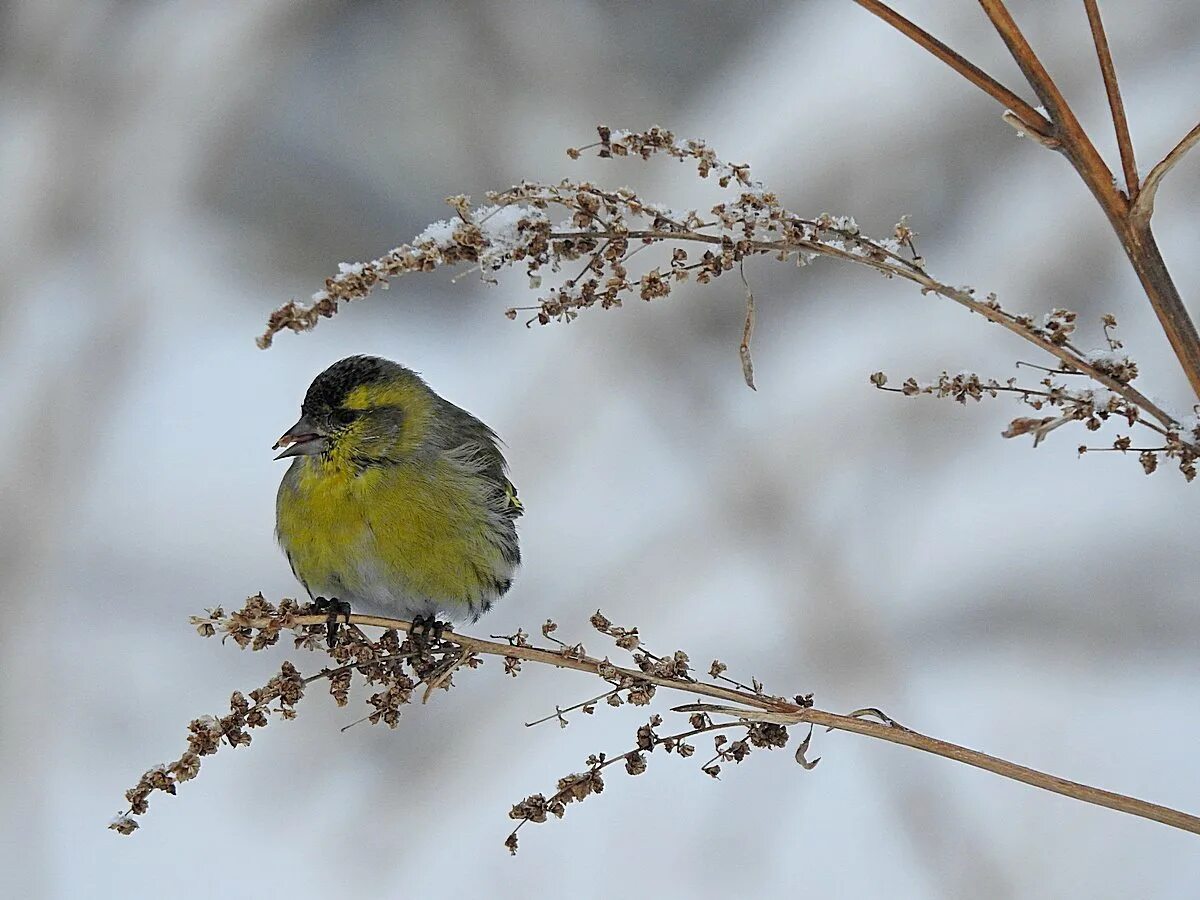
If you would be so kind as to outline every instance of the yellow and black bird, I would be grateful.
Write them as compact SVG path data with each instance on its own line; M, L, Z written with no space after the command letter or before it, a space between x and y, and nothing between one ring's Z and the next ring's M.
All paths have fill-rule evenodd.
M275 444L286 449L276 458L293 457L277 494L277 535L295 574L312 598L348 604L356 611L433 623L440 619L474 621L508 591L521 558L514 521L523 513L496 435L487 425L435 393L414 371L386 359L354 355L330 366L312 381L301 407L302 416Z

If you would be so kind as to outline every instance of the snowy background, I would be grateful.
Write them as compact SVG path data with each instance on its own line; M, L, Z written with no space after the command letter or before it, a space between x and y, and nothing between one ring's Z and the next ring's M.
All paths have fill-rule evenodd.
M1101 212L1061 158L1013 135L996 104L847 0L743 3L81 3L10 2L0 20L0 408L7 448L0 465L2 604L0 885L6 897L466 896L756 896L779 890L852 897L1193 897L1200 873L1197 838L849 734L816 735L817 770L802 772L786 753L759 754L714 782L685 762L655 754L639 780L614 771L607 791L546 826L526 826L518 858L504 852L509 804L579 768L588 752L625 750L644 710L604 710L565 729L521 725L594 690L584 677L531 669L510 684L491 661L441 702L409 710L399 730L339 727L361 714L314 695L294 723L272 723L247 751L219 753L175 799L160 796L132 839L104 830L142 770L179 753L189 718L223 711L231 689L256 687L289 653L251 654L194 637L186 616L260 590L273 599L298 590L273 540L273 496L284 466L269 452L315 373L347 353L374 352L403 361L503 434L527 514L521 523L527 568L480 631L534 630L548 616L601 652L585 621L598 606L663 651L684 646L702 666L716 656L781 692L813 691L825 709L879 706L912 727L1069 777L1190 810L1200 811L1197 490L1169 468L1148 479L1133 459L1074 453L1084 433L1063 428L1037 449L998 435L1019 407L1004 399L970 407L873 391L869 372L926 378L966 368L1003 378L1035 351L947 302L825 260L803 271L760 260L747 268L758 298L757 394L742 385L736 352L743 298L732 280L538 330L505 321L502 309L532 299L519 272L496 289L443 274L405 280L304 336L282 335L268 353L253 347L267 312L291 296L307 297L342 260L371 259L447 214L443 196L569 176L632 186L676 208L713 202L677 164L567 159L562 149L590 141L597 121L631 129L660 123L748 163L794 210L851 214L876 236L909 213L931 272L1037 314L1059 304L1081 311L1084 347L1101 343L1096 317L1115 312L1147 393L1186 410L1186 389ZM1103 3L1143 173L1196 122L1200 23L1192 0L1139 4ZM1012 9L1111 160L1116 156L1081 5L1027 2ZM1200 164L1189 158L1164 184L1155 221L1184 297L1200 295ZM975 4L912 1L898 6L1016 89L1021 79Z

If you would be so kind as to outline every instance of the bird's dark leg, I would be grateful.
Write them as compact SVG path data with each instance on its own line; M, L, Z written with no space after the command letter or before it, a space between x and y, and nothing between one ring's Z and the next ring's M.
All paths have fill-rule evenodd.
M349 602L333 598L318 597L313 599L313 607L319 612L326 611L328 615L327 626L327 643L330 648L335 647L339 627L338 616L344 616L348 625L351 608Z
M439 643L443 640L445 631L451 627L448 623L437 620L433 615L428 616L417 616L413 618L409 632L409 636L416 642L427 646L431 643Z

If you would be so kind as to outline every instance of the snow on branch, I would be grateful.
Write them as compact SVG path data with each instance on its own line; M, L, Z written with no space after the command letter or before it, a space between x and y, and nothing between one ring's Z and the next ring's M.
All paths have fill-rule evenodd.
M837 259L916 284L923 292L954 301L1034 344L1056 360L1055 374L1087 376L1106 399L1099 409L1087 406L1087 398L1049 379L1037 386L1005 389L1020 399L1063 408L1060 416L1014 419L1004 436L1033 433L1036 445L1061 424L1081 420L1092 430L1112 415L1157 433L1160 441L1137 452L1147 474L1156 470L1159 457L1174 459L1189 482L1194 476L1200 445L1197 417L1172 414L1131 386L1139 368L1112 336L1115 318L1102 318L1107 349L1086 350L1076 343L1077 314L1056 307L1040 317L1009 312L992 293L980 300L971 287L957 287L931 277L915 245L916 234L903 217L888 238L866 237L851 216L823 214L807 218L784 207L775 193L752 177L748 164L726 162L704 140L684 139L658 126L639 132L598 127L599 141L567 152L573 160L592 150L601 158L666 156L695 167L698 178L713 179L729 198L705 210L675 208L645 199L629 188L608 189L585 181L527 182L488 195L480 207L462 195L448 198L456 217L433 223L415 238L372 261L342 264L307 304L291 301L273 312L257 344L266 349L280 330L305 331L338 312L341 304L362 299L402 275L469 264L490 284L502 270L523 267L531 288L539 292L534 303L505 310L511 320L525 313L525 325L572 321L588 308L613 309L634 298L653 303L669 296L677 285L693 280L704 285L736 270L743 281L746 317L738 349L744 380L754 388L750 341L755 322L754 299L742 267L747 259L760 256L804 266L820 258ZM657 264L648 256L632 259L644 249L658 245L671 251ZM1080 448L1131 451L1129 439L1118 434L1110 448Z

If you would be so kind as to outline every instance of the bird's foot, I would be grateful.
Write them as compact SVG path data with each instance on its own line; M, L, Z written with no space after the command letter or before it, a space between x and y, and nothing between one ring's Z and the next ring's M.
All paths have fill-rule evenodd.
M411 639L420 646L427 647L431 644L441 642L444 638L445 631L453 629L449 623L437 620L433 615L428 616L417 616L413 618L408 634Z
M313 606L316 611L328 613L327 628L327 641L328 647L333 648L336 643L339 627L338 617L343 616L347 625L352 611L349 602L333 598L318 597L313 600Z

